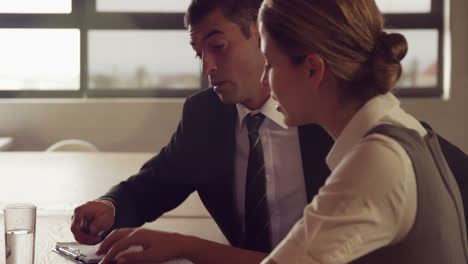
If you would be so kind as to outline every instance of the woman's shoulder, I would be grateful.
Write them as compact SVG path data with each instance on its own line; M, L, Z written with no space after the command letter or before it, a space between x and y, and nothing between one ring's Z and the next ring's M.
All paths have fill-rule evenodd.
M342 184L350 186L357 192L361 192L366 193L372 196L374 194L379 196L386 192L396 189L406 189L409 177L414 177L411 160L406 152L400 144L393 139L387 136L379 134L373 134L366 137L354 147L345 155L340 163L330 176L329 183Z

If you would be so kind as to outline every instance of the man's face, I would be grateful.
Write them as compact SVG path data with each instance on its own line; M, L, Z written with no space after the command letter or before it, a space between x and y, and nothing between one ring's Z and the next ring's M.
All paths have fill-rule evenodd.
M210 84L223 102L227 104L235 104L240 103L252 109L256 108L259 100L263 103L268 97L269 92L267 88L261 85L260 79L263 71L264 59L259 47L259 35L255 23L250 24L251 36L247 39L238 25L228 20L220 9L216 9L205 17L199 24L190 26L189 28L191 40L191 44L201 61L202 65L203 74L208 77Z

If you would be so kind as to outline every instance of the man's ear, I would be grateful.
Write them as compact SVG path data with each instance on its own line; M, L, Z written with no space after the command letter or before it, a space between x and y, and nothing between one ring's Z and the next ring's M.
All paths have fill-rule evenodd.
M306 69L309 73L309 76L310 80L314 86L314 87L318 87L322 81L324 77L325 71L325 63L322 57L319 55L315 53L310 53L312 54L307 55L305 61L305 65Z

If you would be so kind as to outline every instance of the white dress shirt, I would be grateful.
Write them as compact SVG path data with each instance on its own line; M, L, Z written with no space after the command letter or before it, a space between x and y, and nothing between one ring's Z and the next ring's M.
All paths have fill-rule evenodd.
M417 204L416 181L410 158L400 144L388 137L378 134L373 134L364 138L365 134L372 128L383 123L398 125L416 130L422 137L426 136L426 132L419 122L400 108L398 99L390 93L373 98L358 111L339 136L327 157L327 164L332 172L318 194L304 210L303 217L296 224L287 236L264 262L271 258L280 264L310 263L331 264L348 263L379 248L401 241L408 234L415 220Z
M238 115L238 120L236 130L235 177L236 211L244 218L245 214L245 187L249 149L248 133L246 125L244 123L244 117L252 112L254 114L260 112L266 116L259 129L259 133L263 149L266 178L267 179L266 186L272 231L272 245L275 246L283 239L293 225L301 218L303 209L307 204L307 199L298 132L296 127L287 127L284 122L282 114L275 109L277 103L270 97L262 108L253 112L239 104L237 105ZM245 224L243 228L245 231Z

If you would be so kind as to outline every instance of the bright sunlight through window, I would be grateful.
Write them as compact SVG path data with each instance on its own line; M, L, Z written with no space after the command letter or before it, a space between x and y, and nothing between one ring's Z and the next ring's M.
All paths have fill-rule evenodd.
M427 13L431 11L431 0L376 0L376 3L382 12L387 13Z
M0 12L3 13L71 13L72 9L71 0L5 0L0 2ZM81 1L87 1L83 0Z
M79 90L80 67L79 29L0 29L0 34L3 38L0 42L0 90Z

